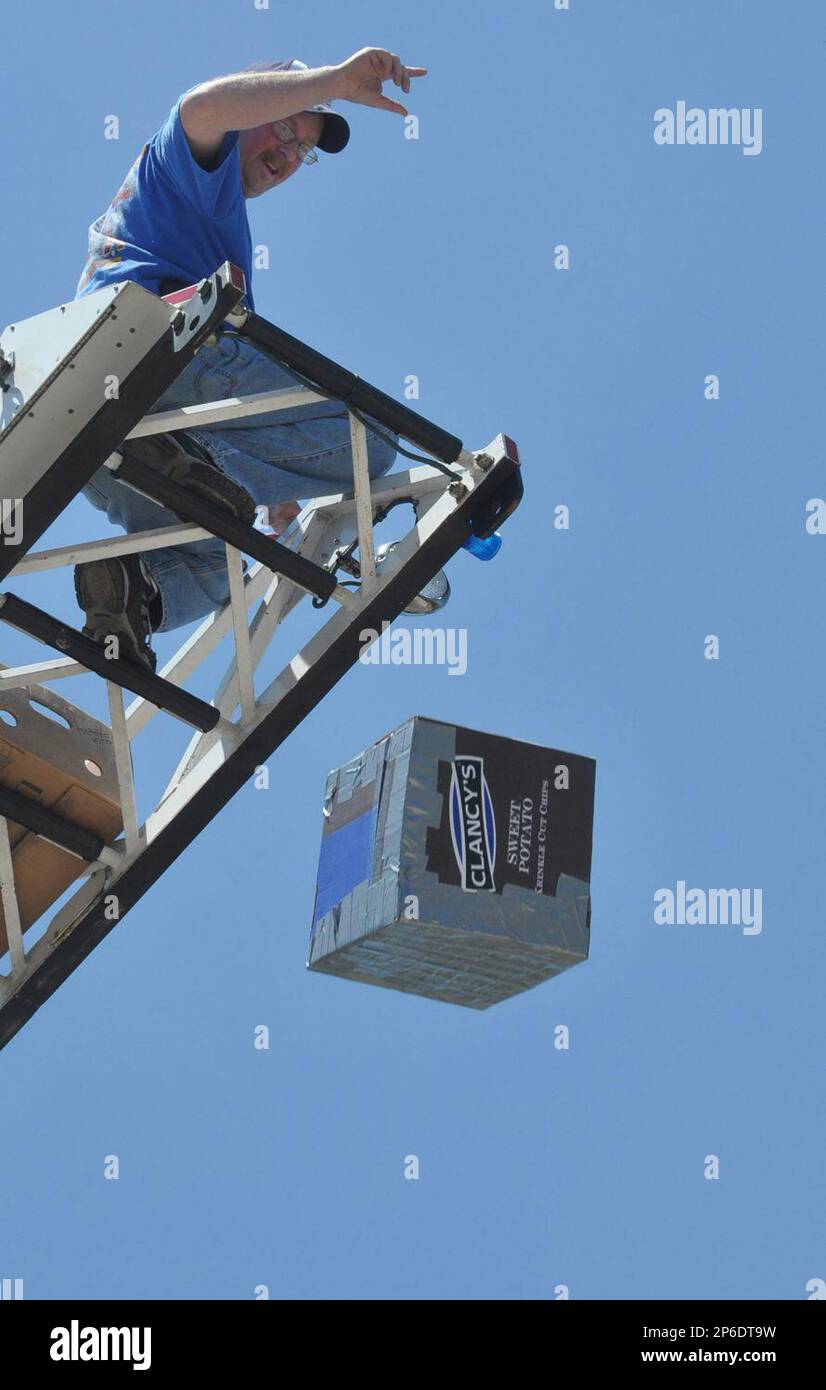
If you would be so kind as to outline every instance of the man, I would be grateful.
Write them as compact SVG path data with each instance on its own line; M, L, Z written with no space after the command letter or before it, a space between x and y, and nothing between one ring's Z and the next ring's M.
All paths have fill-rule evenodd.
M88 257L75 297L128 278L161 295L206 277L227 259L244 269L252 308L252 241L244 203L282 185L305 165L317 164L316 149L337 154L349 143L349 124L329 103L344 100L404 115L406 108L383 94L383 83L391 81L408 94L412 78L425 75L425 68L405 67L398 56L380 48L364 48L339 65L311 69L296 59L262 64L199 84L178 99L163 127L142 150L108 211L90 227ZM348 414L340 402L326 401L244 420L125 442L122 450L251 524L258 504L267 505L272 529L279 535L298 512L297 500L353 486ZM78 565L75 572L76 595L86 616L85 633L99 641L117 635L119 654L155 671L151 633L177 628L225 605L229 592L224 543L213 539ZM155 407L155 411L295 385L294 378L236 334L224 331L213 346L204 346ZM129 533L175 524L179 518L118 481L102 466L83 490L89 500ZM368 429L368 459L371 478L387 472L395 457L395 440ZM272 260L291 274L300 261L294 249L275 246Z

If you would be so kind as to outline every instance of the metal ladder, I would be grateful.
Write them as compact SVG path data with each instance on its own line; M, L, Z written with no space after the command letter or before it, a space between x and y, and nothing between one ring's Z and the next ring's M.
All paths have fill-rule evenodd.
M203 282L160 299L128 280L8 327L0 340L0 620L55 650L56 658L0 668L0 712L5 692L23 689L33 697L50 683L93 671L105 681L123 834L109 843L3 781L0 768L0 890L11 968L0 976L0 1049L5 1045L360 657L364 629L382 632L470 537L489 537L522 500L521 473L516 445L502 433L478 451L248 309L242 272L227 262ZM125 440L284 409L333 397L346 405L350 417L354 491L311 499L280 542L240 522L119 451ZM154 676L127 659L108 657L103 647L7 587L34 572L205 538L219 537L226 545L231 600L221 612L209 616ZM289 369L305 385L149 415L150 409L222 324ZM181 517L179 525L39 552L32 547L101 465ZM24 943L15 884L10 822L74 856L85 879L29 950ZM151 814L139 825L132 764L132 742L162 711L192 728L191 739ZM321 614L320 628L262 692L255 691L255 671L282 621L307 594ZM370 482L364 414L419 448L434 461ZM413 504L415 524L394 550L392 569L377 569L373 527L401 502ZM235 648L210 702L186 689L186 682L225 637ZM336 579L340 567L360 578L356 591ZM114 383L101 403L101 380ZM245 578L242 553L254 561Z

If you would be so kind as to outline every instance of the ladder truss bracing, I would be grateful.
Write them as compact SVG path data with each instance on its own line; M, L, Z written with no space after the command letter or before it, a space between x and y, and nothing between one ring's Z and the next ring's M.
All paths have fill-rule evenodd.
M227 263L200 284L161 299L128 280L9 327L0 336L0 633L11 627L33 640L27 664L0 664L0 716L25 698L67 713L72 678L92 672L105 681L108 724L91 721L107 760L97 773L107 785L119 828L115 836L84 828L63 805L47 805L0 775L0 952L0 1044L2 1048L359 658L366 628L376 632L397 618L471 535L488 537L520 501L522 486L516 446L503 434L478 451L247 309L242 273ZM154 433L187 430L333 397L349 411L353 466L352 491L310 499L279 540L190 494L130 456L125 441ZM155 674L107 651L71 624L42 610L23 595L29 576L87 561L202 539L217 536L226 546L231 598L223 610L206 618ZM219 331L237 331L296 375L296 387L151 414L153 406L203 345ZM101 465L180 516L180 524L40 551L36 543ZM33 908L20 900L16 854L22 854L22 839L51 848L76 886L29 948L24 940ZM133 772L139 736L166 717L189 729L190 738L150 814L140 821ZM305 599L318 608L318 629L263 689L258 669L282 622ZM372 482L368 474L365 414L432 459ZM401 502L412 506L413 525L394 550L392 567L377 566L373 527ZM226 651L224 671L208 701L186 687L218 647ZM100 402L100 380L115 374L119 388Z

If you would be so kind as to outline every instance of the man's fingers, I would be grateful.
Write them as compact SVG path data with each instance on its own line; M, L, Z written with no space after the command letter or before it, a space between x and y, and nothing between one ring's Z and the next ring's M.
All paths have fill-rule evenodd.
M395 54L393 57L393 71L392 75L396 85L400 85L405 92L410 92L410 78L415 77L422 76L427 74L427 68L413 67L402 64Z
M407 116L408 112L406 108L400 104L383 96L376 98L372 104L380 109Z
M399 55L386 50L372 49L356 55L353 61L366 59L373 74L372 81L361 80L356 90L350 94L349 99L380 109L404 116L409 114L405 106L384 96L381 90L382 84L391 81L406 95L411 92L411 79L427 75L429 69L422 67L408 67L402 63Z
M404 65L397 54L389 53L390 65L390 71L384 80L392 79L396 85L400 86L406 91L410 91L410 77L426 75L428 70L424 68Z

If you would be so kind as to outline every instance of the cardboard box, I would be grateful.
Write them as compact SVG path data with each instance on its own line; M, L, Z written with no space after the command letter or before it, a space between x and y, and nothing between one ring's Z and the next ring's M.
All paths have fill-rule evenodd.
M324 800L324 823L308 962L309 969L482 1009L544 981L588 957L590 929L590 876L596 763L589 758L416 716L328 776Z
M0 690L0 783L112 843L123 828L110 728L43 686L31 689ZM23 931L30 927L84 871L84 862L9 819L8 824L15 884ZM8 950L3 909L0 902L0 957Z

